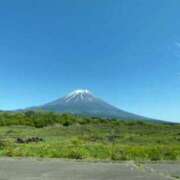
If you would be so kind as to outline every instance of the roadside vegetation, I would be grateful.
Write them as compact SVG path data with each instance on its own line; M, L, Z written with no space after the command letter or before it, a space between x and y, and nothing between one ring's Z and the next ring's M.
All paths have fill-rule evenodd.
M180 160L180 125L178 124L159 123L136 121L126 121L113 119L109 120L105 120L97 118L82 117L69 114L60 114L52 113L27 111L29 112L19 112L15 113L9 112L0 112L0 156L33 157L67 158L72 159L103 160L139 160L137 161L146 160L154 161L163 160Z

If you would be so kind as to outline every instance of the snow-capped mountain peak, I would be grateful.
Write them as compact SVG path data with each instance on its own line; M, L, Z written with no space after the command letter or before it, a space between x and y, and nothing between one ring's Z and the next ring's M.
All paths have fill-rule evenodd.
M78 89L76 90L75 90L68 94L69 95L71 96L72 95L87 94L92 94L91 91L90 91L86 89Z
M32 107L31 110L43 110L51 112L70 113L76 114L79 115L85 115L94 117L111 118L117 118L127 120L131 120L136 119L134 120L141 119L147 119L143 117L135 114L133 114L117 108L95 96L89 90L85 89L79 89L74 91L63 97L49 103L36 107Z
M65 102L70 102L85 101L91 101L93 100L93 96L91 92L92 91L90 91L86 89L80 89L73 91L66 96L64 98Z

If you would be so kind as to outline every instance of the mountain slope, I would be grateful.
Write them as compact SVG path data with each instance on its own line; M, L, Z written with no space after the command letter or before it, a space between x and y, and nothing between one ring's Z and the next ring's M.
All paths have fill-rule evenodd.
M121 110L107 103L99 98L95 97L90 91L86 90L77 90L72 92L66 96L41 106L30 108L33 110L42 110L55 112L70 113L81 115L85 115L98 117L107 118L111 118L130 119L139 119L137 120L147 119L147 118L134 114Z

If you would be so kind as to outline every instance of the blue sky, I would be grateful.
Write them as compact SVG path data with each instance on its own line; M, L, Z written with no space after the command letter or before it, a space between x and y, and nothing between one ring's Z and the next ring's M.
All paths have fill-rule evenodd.
M60 97L75 89L84 88L90 89L96 95L104 99L120 108L136 113L150 117L173 121L180 121L180 27L179 14L180 0L153 0L149 1L139 0L115 0L111 1L107 0L60 0L31 0L27 1L21 0L7 0L0 2L0 109L16 109L45 103Z

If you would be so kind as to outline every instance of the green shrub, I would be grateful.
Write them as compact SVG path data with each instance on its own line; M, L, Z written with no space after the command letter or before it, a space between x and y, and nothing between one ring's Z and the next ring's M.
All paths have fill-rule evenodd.
M15 156L49 157L81 159L118 160L149 160L153 161L164 160L180 160L180 143L179 138L180 126L177 124L150 123L138 121L126 121L114 119L110 120L106 120L95 117L94 118L77 116L70 114L63 114L44 112L38 111L40 112L27 111L29 112L0 112L0 135L1 139L0 144L0 155ZM33 136L42 137L46 141L27 144L16 144L16 138L32 137Z

